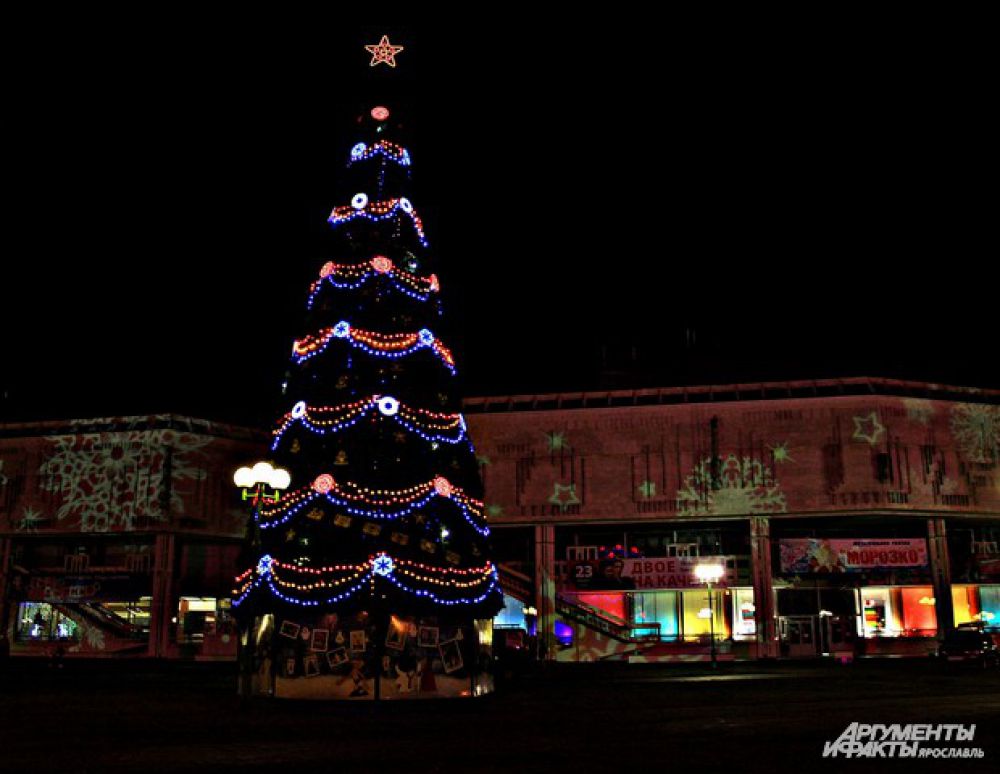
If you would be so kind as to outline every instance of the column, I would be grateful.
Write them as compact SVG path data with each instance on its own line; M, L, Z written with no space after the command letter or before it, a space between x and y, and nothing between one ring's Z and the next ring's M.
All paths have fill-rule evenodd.
M555 602L555 550L554 525L535 525L535 560L534 564L536 607L538 611L537 625L539 641L545 643L544 660L554 660L555 652L554 628L556 607Z
M775 658L778 652L775 629L775 605L771 559L772 553L769 526L769 518L765 516L750 516L752 578L754 597L754 613L756 634L757 658Z
M171 594L173 583L173 573L175 542L175 535L160 533L156 537L153 561L153 572L151 593L152 597L148 655L152 657L165 657L169 644L170 621L173 614Z
M12 538L0 537L0 634L6 633L9 625L10 611L10 599L12 594L10 572L10 558Z
M954 616L951 589L951 577L945 520L941 518L928 519L928 546L931 574L933 586L939 639L943 638L945 632L954 628Z

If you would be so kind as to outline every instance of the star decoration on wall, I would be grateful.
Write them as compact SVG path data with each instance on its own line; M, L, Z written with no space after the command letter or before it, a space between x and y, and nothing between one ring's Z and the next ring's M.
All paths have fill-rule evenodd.
M32 506L25 506L22 511L22 516L17 525L17 530L30 531L37 531L37 525L44 520L41 511L36 511Z
M369 65L373 67L379 64L385 64L394 68L396 67L395 55L404 50L404 46L397 46L391 44L387 35L383 35L378 44L366 45L365 49L372 54L372 59Z
M794 459L790 455L787 442L785 442L772 446L768 447L772 453L772 456L775 463L782 462L794 462Z
M559 484L555 484L553 494L548 498L548 502L559 507L561 512L565 512L571 505L577 505L581 503L577 495L575 484L563 485Z
M556 432L552 432L546 434L550 451L558 451L570 448L566 438L566 436L562 433Z
M656 496L656 483L645 479L637 488L640 494L645 498L651 498Z
M865 416L853 416L854 428L852 439L866 442L873 446L878 442L880 436L885 432L885 427L879 422L876 411L872 411L871 413Z

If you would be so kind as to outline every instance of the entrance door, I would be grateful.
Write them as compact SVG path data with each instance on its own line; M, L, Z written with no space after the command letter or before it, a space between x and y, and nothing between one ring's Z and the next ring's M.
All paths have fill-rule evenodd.
M779 628L782 648L789 657L815 657L819 654L816 627L816 619L812 616L781 616L779 620Z
M856 628L855 617L828 615L821 615L819 619L819 652L826 656L853 650L854 644L854 628Z

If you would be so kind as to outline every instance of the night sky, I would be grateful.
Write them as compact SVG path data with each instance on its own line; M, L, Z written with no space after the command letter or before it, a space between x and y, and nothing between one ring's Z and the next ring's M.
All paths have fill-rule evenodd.
M997 179L983 86L960 55L880 30L821 39L814 28L796 36L713 25L649 27L601 20L575 27L514 17L435 27L347 27L304 17L278 24L262 17L237 27L227 23L142 25L133 34L41 39L9 69L0 137L4 148L1 422L166 411L267 426L274 414L291 340L300 333L307 287L324 261L326 218L333 205L347 203L338 185L352 143L353 116L382 100L404 117L414 168L414 203L425 219L443 287L448 335L468 395L867 375L1000 387L996 358L996 246L984 191ZM396 70L369 67L364 45L384 33L405 47Z

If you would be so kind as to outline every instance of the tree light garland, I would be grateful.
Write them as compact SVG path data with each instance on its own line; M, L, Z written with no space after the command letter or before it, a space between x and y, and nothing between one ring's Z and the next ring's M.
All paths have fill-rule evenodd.
M326 284L340 290L355 290L360 288L371 279L380 276L386 277L394 288L417 301L424 302L428 301L432 295L440 291L440 284L436 275L432 274L426 278L415 275L395 267L391 260L379 254L365 263L344 265L326 262L320 270L320 279L311 284L306 308L311 309L318 294Z
M365 417L371 416L373 407L382 416L390 419L429 443L442 443L455 444L468 440L466 422L461 413L437 412L405 405L392 396L374 395L357 401L329 407L309 407L303 400L296 403L292 410L281 418L280 424L273 432L272 452L277 449L284 435L290 427L297 423L317 435L336 433L354 426Z
M293 343L293 358L296 363L301 363L323 352L332 338L341 338L372 356L396 359L409 355L421 349L431 349L445 365L451 373L455 373L454 359L451 353L429 329L423 329L414 333L400 333L386 334L354 328L346 321L340 321L334 327L321 329L316 335L308 335L304 338Z
M359 217L374 221L380 221L393 217L401 211L411 219L419 241L422 246L428 246L421 219L407 198L395 198L384 201L370 202L365 194L359 193L353 198L350 206L339 206L334 208L328 220L333 225L349 222Z
M432 566L410 560L395 558L381 551L363 563L311 568L279 561L266 555L252 568L238 576L237 583L252 576L251 580L233 590L234 605L241 605L253 589L264 585L276 596L284 601L301 606L313 606L345 599L363 588L367 582L379 578L387 580L403 591L446 605L476 604L498 589L498 574L495 566L488 560L483 566L468 568L449 568ZM351 587L325 599L310 599L302 597L339 588L354 582ZM484 586L484 591L472 597L451 596L448 592L457 593ZM292 596L277 589L276 585L298 595ZM397 574L405 577L412 586L398 580ZM296 576L307 576L299 580ZM422 584L426 588L415 588Z
M380 156L401 166L408 167L412 164L408 150L403 147L388 140L380 140L370 145L360 142L353 146L350 154L351 158L349 163L365 161L375 157Z
M491 532L483 521L483 504L440 476L422 484L396 490L366 488L353 482L338 482L329 474L320 474L311 485L286 495L277 503L263 506L257 510L255 518L260 529L272 529L288 522L309 505L320 498L325 498L330 504L353 515L376 520L395 520L406 517L424 507L437 496L454 503L468 523L481 535L486 536Z

